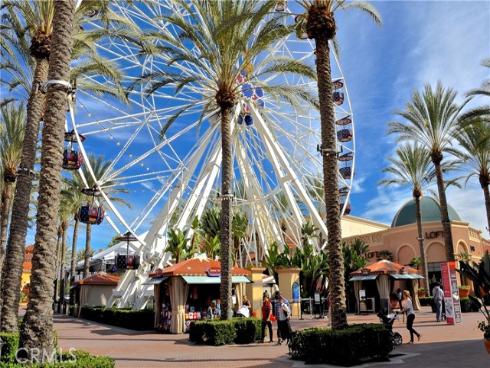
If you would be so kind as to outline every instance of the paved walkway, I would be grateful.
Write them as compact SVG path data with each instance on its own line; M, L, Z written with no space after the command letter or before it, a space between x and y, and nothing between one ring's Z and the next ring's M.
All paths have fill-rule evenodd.
M109 355L116 359L117 367L137 367L141 368L162 367L183 367L187 368L200 367L263 367L267 368L284 367L304 367L303 363L289 360L287 356L287 347L270 344L233 345L219 347L197 346L188 343L187 335L168 335L151 332L139 332L63 316L55 316L55 323L60 345L64 350L73 347L101 355ZM366 364L365 367L382 367L393 364L399 367L421 368L426 367L463 367L474 368L489 366L490 356L486 352L480 332L476 328L477 321L482 319L481 315L474 313L464 314L463 323L456 326L448 326L442 323L435 323L434 314L424 311L417 314L415 327L422 335L422 340L414 345L405 344L399 347L393 352L394 356L391 362ZM293 328L298 329L326 324L326 320L308 319L293 321ZM349 323L372 322L377 321L375 316L349 316ZM401 321L395 323L395 329L403 335L404 341L408 341L408 332Z

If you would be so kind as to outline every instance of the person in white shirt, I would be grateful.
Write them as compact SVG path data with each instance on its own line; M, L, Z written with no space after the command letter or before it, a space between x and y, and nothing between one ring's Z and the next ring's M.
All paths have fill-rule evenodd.
M442 314L442 305L444 298L444 293L439 284L437 282L432 291L433 300L436 311L436 318L437 322L440 322Z
M415 315L412 301L410 297L410 293L408 290L404 290L403 293L403 299L402 303L403 309L406 314L407 318L407 324L406 326L410 333L410 343L414 343L414 333L417 337L419 341L421 337L421 335L413 328L413 324L415 319Z

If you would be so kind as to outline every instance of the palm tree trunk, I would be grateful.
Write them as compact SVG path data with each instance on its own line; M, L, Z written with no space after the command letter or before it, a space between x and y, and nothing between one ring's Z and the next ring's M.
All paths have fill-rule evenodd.
M487 218L487 230L490 234L490 200L489 183L489 179L484 177L483 175L480 175L480 183L484 193L485 202Z
M71 253L71 258L70 279L70 283L73 283L75 280L76 267L77 259L76 257L77 253L77 241L78 235L79 221L77 217L76 216L73 231L73 235Z
M50 358L54 349L52 298L53 292L53 281L55 276L53 244L56 236L56 219L59 211L64 128L68 100L66 91L58 85L50 85L47 91L47 110L42 135L42 148L36 235L32 260L32 266L31 285L27 309L20 332L20 344L22 357L31 360L34 356L34 352L42 352L38 359L43 362ZM54 16L52 50L50 58L49 75L49 80L69 80L69 68L72 46L72 30L75 5L72 0L54 2Z
M416 208L416 215L417 227L418 235L419 249L421 260L422 274L424 278L424 288L429 292L429 282L428 273L427 260L425 254L424 242L422 226L421 212L420 201L420 196L414 196L415 200Z
M7 237L8 225L10 214L11 207L12 197L15 187L15 183L8 182L4 180L3 188L1 198L0 221L0 268L3 263L5 253L5 249L7 241ZM1 277L0 282L1 284Z
M40 121L43 115L45 104L45 96L38 87L47 80L48 72L48 59L36 59L36 65L34 73L33 86L31 90L27 106L27 116L20 168L17 179L14 198L12 206L11 221L6 249L6 254L2 270L2 289L1 293L3 301L1 314L0 328L2 332L15 332L18 328L18 312L20 297L21 278L25 244L28 227L29 206L31 198L32 182L33 178L31 174L34 168Z
M64 278L64 267L66 252L66 247L68 231L68 221L64 220L61 225L62 231L61 247L59 265L59 275L58 279L59 287L59 296L58 313L61 313L61 308L64 298L64 285L65 287Z
M441 164L442 158L442 154L432 154L432 160L435 167L435 171L436 175L439 198L440 209L444 240L447 256L447 261L453 261L455 260L452 236L447 204L444 181L442 171Z
M322 150L323 156L324 191L326 207L326 224L328 232L328 256L330 268L336 272L329 272L329 297L331 313L331 321L333 329L346 327L347 323L346 312L344 269L343 257L341 247L340 201L338 187L338 170L335 123L335 119L332 94L333 90L331 79L330 51L328 41L325 37L317 37L316 42L316 64L320 105Z
M86 224L86 240L84 257L84 261L83 278L85 278L89 276L90 259L91 255L91 224Z
M56 247L55 266L55 277L54 286L55 284L53 299L54 303L56 303L58 298L59 282L58 278L57 277L57 272L60 260L60 252L61 246L62 232L61 225L58 226L58 231Z
M232 162L230 112L228 108L221 108L221 133L222 155L222 174L221 191L222 195L221 208L221 228L220 235L221 247L220 251L221 273L220 298L221 300L221 319L231 319L233 314L231 297L232 283L231 271L232 267L231 246L232 242L231 229L232 224L231 201Z

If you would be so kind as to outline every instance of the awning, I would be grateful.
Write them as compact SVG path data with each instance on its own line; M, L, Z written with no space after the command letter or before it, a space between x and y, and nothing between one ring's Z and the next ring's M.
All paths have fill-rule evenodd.
M220 277L198 276L182 276L182 277L186 282L188 284L219 284L221 283L221 279ZM251 281L245 276L232 276L232 283L250 283Z
M148 280L141 284L144 285L157 285L161 283L167 279L169 278L165 276L164 277L154 278Z
M414 280L417 279L422 279L424 278L420 275L416 274L391 274L390 276L397 280L402 279Z
M361 281L374 280L376 279L378 275L355 275L349 279L350 282L355 281Z

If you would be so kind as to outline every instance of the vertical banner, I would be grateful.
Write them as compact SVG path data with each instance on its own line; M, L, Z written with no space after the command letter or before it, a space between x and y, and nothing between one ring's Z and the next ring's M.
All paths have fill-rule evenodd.
M456 274L456 262L452 261L453 262L444 262L440 264L441 272L441 276L443 284L444 294L444 298L445 312L447 323L452 325L453 324L461 322L461 309Z

